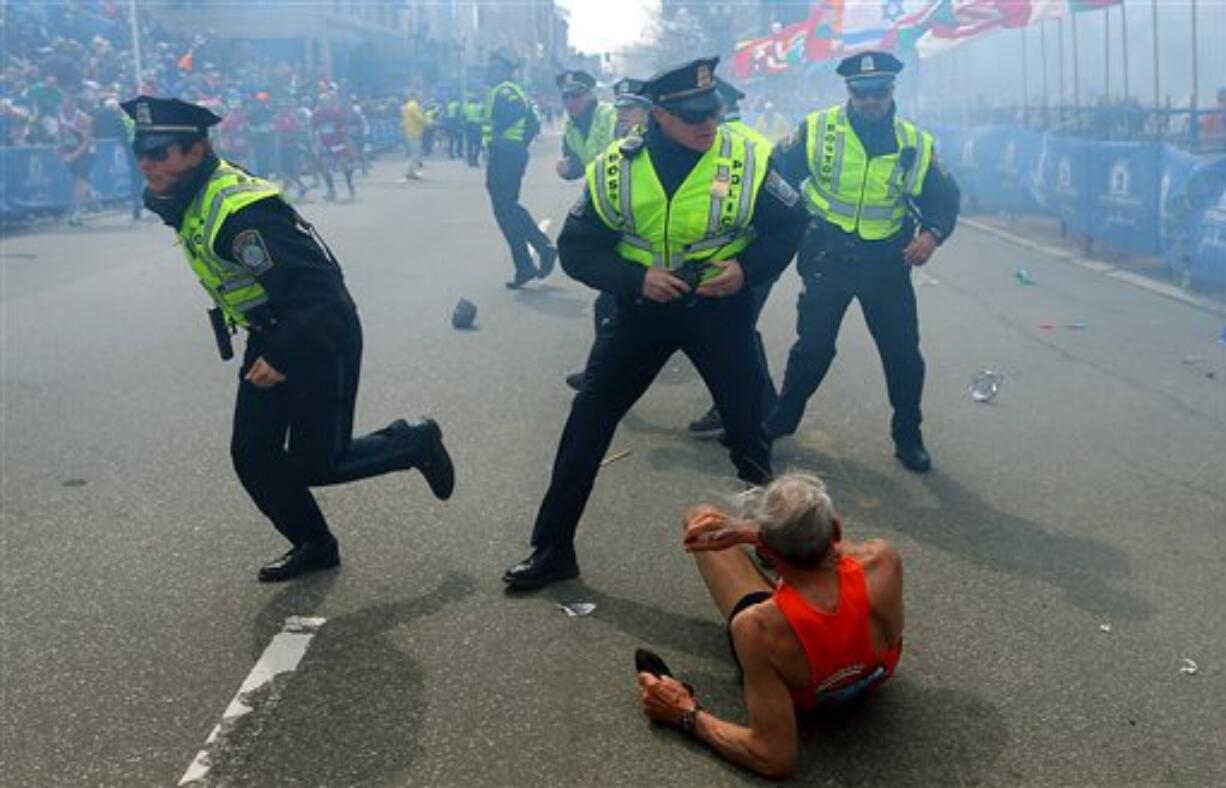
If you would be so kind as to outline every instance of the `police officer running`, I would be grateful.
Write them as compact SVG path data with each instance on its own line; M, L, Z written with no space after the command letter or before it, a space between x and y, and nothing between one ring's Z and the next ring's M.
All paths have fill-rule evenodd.
M234 413L231 455L239 479L262 513L293 546L289 551L259 569L260 582L280 581L340 564L338 545L308 486L337 484L418 467L439 499L451 496L455 474L437 423L428 418L411 424L401 419L369 435L351 438L363 339L356 308L345 286L339 265L312 226L281 198L278 187L215 156L206 133L221 119L205 108L177 100L141 96L122 105L135 122L134 150L147 183L145 205L176 231L191 268L217 306L209 313L223 359L231 358L230 336L237 326L249 332Z
M572 540L600 464L620 420L677 350L684 352L699 371L725 418L731 458L741 479L758 485L771 477L769 447L762 434L760 397L743 394L759 390L761 370L754 357L752 287L775 276L790 261L808 220L798 195L774 169L766 149L719 126L721 106L713 78L718 58L699 60L656 74L643 89L654 105L646 135L615 142L587 168L587 190L568 216L559 239L562 264L569 276L617 297L617 310L609 336L595 345L584 386L575 397L559 445L548 490L538 512L532 537L533 555L505 572L503 579L513 591L534 589L579 574Z
M562 156L556 165L557 175L567 181L583 177L586 166L613 142L617 119L615 109L606 103L598 101L594 91L596 79L585 71L572 70L561 73L556 79L567 115L562 141Z
M518 64L511 55L499 52L492 55L488 68L488 80L491 86L485 105L483 139L489 154L486 177L486 184L497 223L510 248L515 271L513 279L506 284L509 289L518 289L534 278L545 278L552 270L557 257L557 250L520 201L520 191L529 156L528 146L539 131L539 121L524 89L512 79ZM540 261L540 270L532 261L529 245L537 251Z
M798 265L805 286L798 304L798 338L790 352L778 406L765 426L770 440L795 432L809 397L817 390L835 355L835 343L844 314L852 299L858 299L883 362L893 414L892 429L896 457L911 471L926 472L932 463L922 439L920 403L925 367L920 353L916 301L910 278L911 268L924 265L936 249L955 229L960 197L957 185L935 156L933 135L898 117L893 99L894 81L904 64L888 53L868 52L843 60L836 71L847 80L849 102L811 113L786 145L776 149L787 174L803 185L804 202L816 220L802 246Z

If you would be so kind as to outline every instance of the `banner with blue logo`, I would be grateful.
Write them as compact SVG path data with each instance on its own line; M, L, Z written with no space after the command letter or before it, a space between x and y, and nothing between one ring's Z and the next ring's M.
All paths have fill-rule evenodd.
M1189 201L1193 208L1192 212L1193 220L1189 238L1190 262L1189 279L1191 284L1226 285L1226 156L1198 166L1189 180Z
M99 200L110 201L129 198L132 194L133 188L142 188L139 182L133 182L136 164L128 146L118 140L108 139L97 141L96 154L91 174L91 184Z
M1085 150L1090 188L1088 222L1088 234L1110 248L1141 254L1156 254L1160 251L1159 200L1160 192L1161 146L1148 143L1103 143L1090 143Z
M62 210L71 204L71 177L53 147L47 146L0 148L0 172L2 176L3 195L0 199L5 214Z

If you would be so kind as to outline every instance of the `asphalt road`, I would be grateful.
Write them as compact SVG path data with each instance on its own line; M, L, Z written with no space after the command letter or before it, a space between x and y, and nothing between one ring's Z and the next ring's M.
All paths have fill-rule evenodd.
M709 404L698 377L680 355L620 428L611 450L633 453L603 469L578 537L582 579L529 597L505 597L499 574L523 555L571 395L561 378L581 364L591 337L591 292L561 274L517 294L503 289L511 268L476 170L436 159L420 183L399 182L399 162L387 161L360 183L357 203L302 205L342 261L365 324L366 353L357 424L371 430L396 417L430 414L440 421L459 468L456 496L440 505L414 472L319 492L344 552L341 570L280 587L256 584L254 569L284 546L248 501L229 468L228 443L236 365L217 362L200 292L166 228L113 215L79 230L36 229L3 238L3 736L0 783L16 786L175 785L288 616L326 618L297 669L263 688L255 710L224 730L207 779L218 786L734 785L758 782L674 733L647 725L637 706L631 655L640 643L657 649L719 715L745 719L721 623L679 541L679 514L693 502L720 500L737 488L719 445L689 440L683 428ZM799 783L817 785L1206 785L1226 783L1226 348L1217 342L1221 318L964 227L936 257L918 288L927 367L926 434L936 468L924 478L907 473L892 458L883 374L857 308L848 313L836 362L797 436L776 446L776 468L816 471L828 478L853 538L886 537L900 546L906 565L907 641L897 678L860 711L803 729ZM553 140L543 141L525 185L525 203L557 229L577 190L552 175ZM786 273L761 321L777 380L792 337L797 278ZM998 399L984 406L967 397L968 378L987 367L1007 375ZM461 295L480 306L477 332L453 332L448 316ZM557 602L595 602L592 616L568 618ZM1024 266L1038 283L1024 287L1012 275Z

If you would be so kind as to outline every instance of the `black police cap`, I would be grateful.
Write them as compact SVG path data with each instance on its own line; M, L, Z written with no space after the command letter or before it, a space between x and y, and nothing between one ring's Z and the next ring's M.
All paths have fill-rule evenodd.
M696 60L658 72L647 81L642 92L656 104L669 111L713 111L721 106L721 100L716 91L716 81L714 73L719 61L718 56Z
M894 56L886 52L868 51L843 59L837 68L836 73L844 78L851 85L877 83L891 83L895 76L903 70L904 64Z
M737 105L740 100L745 98L746 94L728 82L718 77L716 79L717 90L725 105L731 107Z
M615 96L614 105L619 108L624 108L636 106L650 107L652 101L642 94L645 83L641 80L629 77L624 77L613 84L612 88Z
M124 111L135 123L133 148L138 152L149 150L174 142L182 142L206 136L209 128L221 122L221 118L207 108L174 98L167 99L142 95L120 104Z
M453 328L460 330L472 329L477 313L477 306L465 298L461 298L454 308L451 320Z
M581 70L567 70L558 75L555 80L558 87L563 93L585 91L591 91L596 85L596 79L590 74Z

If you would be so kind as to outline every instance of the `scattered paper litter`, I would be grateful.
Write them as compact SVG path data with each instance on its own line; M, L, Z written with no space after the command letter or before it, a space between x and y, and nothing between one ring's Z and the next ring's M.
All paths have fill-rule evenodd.
M1197 663L1191 659L1187 658L1182 659L1183 664L1180 669L1180 672L1187 675L1196 675L1198 671Z
M563 611L569 617L580 617L590 615L596 608L595 603L579 602L573 603L556 603L557 608Z

